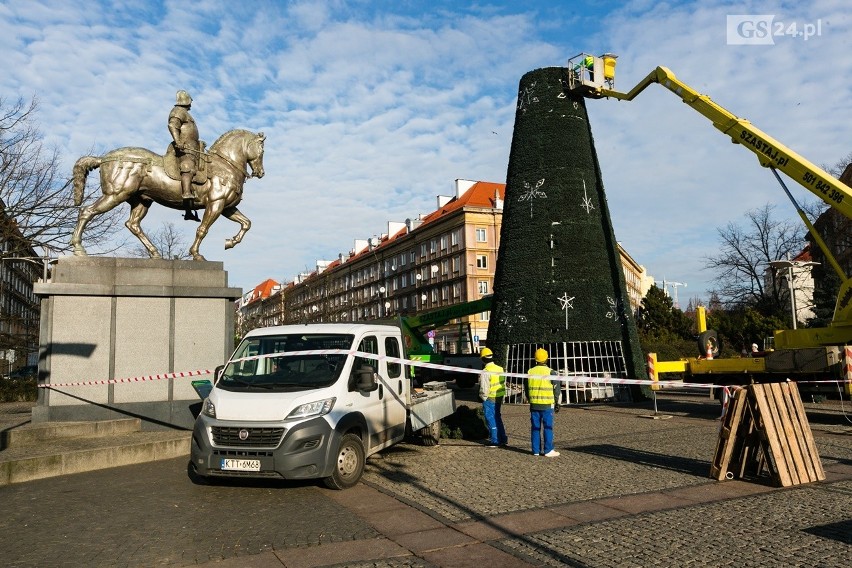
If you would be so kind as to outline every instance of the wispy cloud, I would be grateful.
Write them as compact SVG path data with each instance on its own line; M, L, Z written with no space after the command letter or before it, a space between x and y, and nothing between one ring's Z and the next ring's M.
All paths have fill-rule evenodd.
M561 64L580 50L619 52L618 85L627 88L660 64L818 163L831 163L850 152L843 142L852 111L848 106L852 60L844 46L850 25L841 2L782 4L777 10L779 21L822 21L822 36L808 40L780 37L775 46L727 46L724 39L727 13L767 13L763 4L634 3L578 3L568 10L543 3L490 2L456 8L456 2L436 2L422 7L390 2L81 2L43 1L0 5L0 47L6 71L0 97L39 96L41 123L50 143L58 145L68 168L79 155L133 145L162 152L170 140L165 125L177 88L189 89L202 137L210 142L232 127L266 132L265 179L247 181L242 209L254 223L242 244L226 253L221 245L238 227L225 221L216 222L201 249L209 259L224 260L233 284L248 288L270 276L283 280L323 259L348 251L354 239L385 232L387 220L401 220L435 209L435 194L450 192L454 178L505 181L518 81L530 69ZM747 209L784 200L773 179L749 153L731 145L703 119L663 89L653 87L634 102L590 101L588 107L618 239L653 275L689 282L689 290L702 296L712 275L701 269L703 256L715 252L715 228L741 216ZM152 230L164 221L178 219L177 212L154 208L144 224ZM183 222L177 226L190 237L196 227Z

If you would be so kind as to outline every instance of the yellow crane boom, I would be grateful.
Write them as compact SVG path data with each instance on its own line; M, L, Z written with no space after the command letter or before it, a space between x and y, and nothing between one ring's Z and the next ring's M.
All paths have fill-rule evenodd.
M777 172L781 171L847 217L852 218L852 189L822 169L755 126L745 119L738 117L680 80L666 67L658 66L627 93L614 90L615 62L616 56L608 53L598 57L583 53L570 59L568 65L568 88L590 98L612 98L631 101L653 83L658 83L676 95L685 103L712 122L713 126L731 139L733 143L741 145L755 154L762 166L770 168L793 204L829 263L841 279L841 283L833 320L829 328L798 330L786 330L782 333L776 333L776 347L816 345L837 345L852 342L852 282L846 275L804 212L800 208Z

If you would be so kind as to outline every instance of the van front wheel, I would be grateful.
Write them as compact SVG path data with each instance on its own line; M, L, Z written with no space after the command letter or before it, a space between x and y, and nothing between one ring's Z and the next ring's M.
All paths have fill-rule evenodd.
M340 490L350 488L357 484L363 473L365 466L365 451L361 440L357 435L349 433L343 436L338 447L334 468L331 476L322 479L327 487Z

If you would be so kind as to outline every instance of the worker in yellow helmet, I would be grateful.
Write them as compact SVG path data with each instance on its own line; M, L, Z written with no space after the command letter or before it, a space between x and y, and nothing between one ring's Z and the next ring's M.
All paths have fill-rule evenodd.
M479 393L483 403L483 411L487 427L489 431L488 447L507 446L508 440L501 414L502 402L506 392L504 370L501 366L494 363L492 350L486 347L480 351L480 357L484 365L483 371L479 378Z
M531 432L531 446L533 455L543 455L547 457L556 457L561 454L554 449L553 435L554 409L558 405L554 392L554 384L549 378L554 372L547 366L548 354L545 349L539 348L534 353L535 366L528 371L528 376L524 386L526 396L530 406ZM542 446L542 433L543 435L543 449Z

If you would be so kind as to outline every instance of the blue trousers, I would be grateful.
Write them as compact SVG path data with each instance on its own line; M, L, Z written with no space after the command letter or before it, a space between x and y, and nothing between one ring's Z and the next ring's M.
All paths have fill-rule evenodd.
M486 400L483 403L483 408L484 416L489 433L489 437L491 444L496 445L506 444L508 440L505 430L501 414L502 401L497 402Z
M554 411L552 408L544 410L531 410L530 419L531 417L531 445L532 453L536 455L543 453L547 453L554 450L553 437ZM541 435L543 429L544 448L541 451Z

